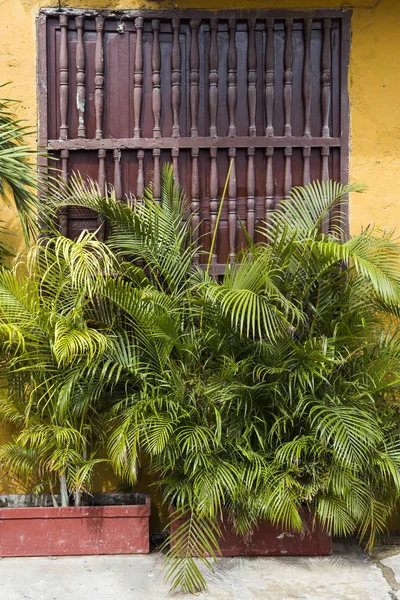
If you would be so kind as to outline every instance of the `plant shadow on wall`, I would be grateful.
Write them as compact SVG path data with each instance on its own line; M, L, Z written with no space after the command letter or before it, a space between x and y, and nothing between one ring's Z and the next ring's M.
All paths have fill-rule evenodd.
M176 508L170 520L180 519L164 564L172 588L192 592L205 588L204 574L195 556L210 569L217 554L221 519L229 519L240 534L248 533L263 519L297 532L304 528L304 513L310 510L315 524L336 535L358 534L370 550L399 499L400 483L399 391L400 245L393 235L368 229L344 242L339 213L347 194L359 188L330 182L295 188L260 231L265 242L249 245L226 270L222 281L213 280L209 272L192 263L197 250L191 239L191 222L183 219L185 197L174 181L172 167L163 168L161 206L154 201L150 185L142 201L125 204L110 196L102 198L96 185L73 176L69 186L55 196L54 206L72 205L91 208L110 223L111 233L105 245L86 232L75 242L55 234L31 250L25 263L22 258L11 273L2 272L0 282L2 373L10 382L10 395L1 405L2 419L13 421L19 430L14 444L2 446L1 459L12 473L35 476L65 475L67 489L85 490L98 460L108 460L122 480L135 484L141 457L145 456L167 503ZM335 227L325 236L322 225L330 212L338 216ZM28 278L20 275L28 264Z

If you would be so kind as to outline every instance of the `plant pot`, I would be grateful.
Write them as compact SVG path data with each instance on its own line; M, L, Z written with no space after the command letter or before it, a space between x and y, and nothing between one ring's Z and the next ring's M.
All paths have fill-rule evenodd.
M305 533L291 532L275 526L267 521L262 521L257 528L244 536L239 536L234 530L231 520L227 516L220 522L221 534L219 541L219 550L216 554L224 557L241 556L307 556L330 555L332 551L332 538L318 526L311 528L312 519L309 511L304 511L303 518ZM174 533L184 519L178 519L171 524L170 533ZM170 545L174 546L173 540Z
M151 499L149 494L95 494L91 500L92 506L72 507L57 507L49 506L49 497L37 498L34 506L29 506L29 496L0 496L0 556L51 556L149 553L149 519L151 511Z

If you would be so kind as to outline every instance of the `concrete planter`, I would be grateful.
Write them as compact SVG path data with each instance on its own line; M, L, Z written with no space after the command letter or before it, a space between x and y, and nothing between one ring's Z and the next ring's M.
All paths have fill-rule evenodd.
M122 554L149 553L149 519L151 511L150 494L100 494L97 503L95 494L93 501L99 505L81 507L21 506L22 502L15 501L9 502L7 507L0 508L0 556L46 556ZM110 505L105 505L108 497ZM127 504L120 504L125 499Z
M236 534L229 519L225 519L220 525L222 534L219 540L220 555L225 557L240 556L307 556L330 555L332 551L332 539L330 535L322 531L320 527L311 528L311 518L308 512L304 516L305 528L309 533L301 534L296 532L286 531L273 525L266 521L261 522L258 528L243 537ZM171 524L171 534L176 531L182 520L177 520Z

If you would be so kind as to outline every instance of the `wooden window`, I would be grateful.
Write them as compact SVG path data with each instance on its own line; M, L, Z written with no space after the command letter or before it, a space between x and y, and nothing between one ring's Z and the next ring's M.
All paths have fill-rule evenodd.
M106 12L46 9L39 14L39 95L40 143L60 158L64 178L75 169L97 180L101 188L110 183L121 200L129 192L140 198L150 173L154 173L154 195L160 197L160 169L163 162L173 162L176 175L190 197L194 227L201 221L202 242L206 247L215 225L221 194L231 159L233 168L218 233L217 251L214 258L215 272L221 271L225 262L243 242L239 219L246 224L252 237L258 222L265 219L293 185L305 184L315 179L347 181L349 141L348 72L351 15L349 11L267 12L141 11ZM70 207L61 217L61 229L71 237L84 228L96 230L96 218L90 213Z

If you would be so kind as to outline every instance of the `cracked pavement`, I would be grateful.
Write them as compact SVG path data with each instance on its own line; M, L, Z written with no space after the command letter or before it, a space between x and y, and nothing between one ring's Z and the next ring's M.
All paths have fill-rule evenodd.
M207 600L400 600L400 538L377 548L371 558L352 542L335 543L332 557L280 557L246 558L242 557L218 559L218 567L213 574L207 575L208 589L205 593L189 596L177 594L176 599L191 598ZM0 598L7 600L63 600L73 597L82 597L86 600L152 600L166 600L170 595L161 572L162 556L156 552L148 555L21 558L4 558L0 560Z

